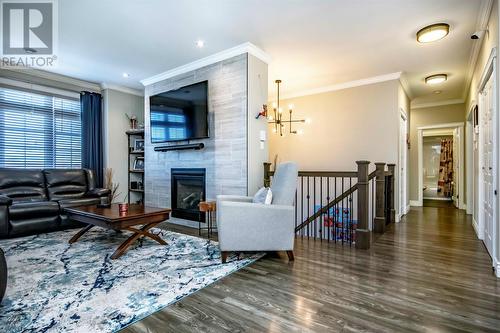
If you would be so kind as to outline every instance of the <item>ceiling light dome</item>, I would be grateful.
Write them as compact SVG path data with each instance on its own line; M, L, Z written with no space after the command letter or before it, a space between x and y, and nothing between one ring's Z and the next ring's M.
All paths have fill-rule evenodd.
M416 35L418 42L423 43L427 43L436 41L442 39L448 35L450 26L445 23L439 23L427 26L418 31Z
M437 74L435 75L429 76L425 78L425 83L431 85L433 85L441 83L446 81L447 79L447 75L445 74Z

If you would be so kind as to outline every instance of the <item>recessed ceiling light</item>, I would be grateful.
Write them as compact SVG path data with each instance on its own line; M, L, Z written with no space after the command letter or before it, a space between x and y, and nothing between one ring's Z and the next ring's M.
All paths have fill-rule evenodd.
M423 43L427 43L436 41L445 38L449 33L449 25L445 23L439 23L427 26L418 31L416 35L418 42Z
M431 85L433 85L441 83L446 81L447 79L447 75L445 74L437 74L435 75L429 76L425 78L425 83Z
M196 46L199 48L203 48L204 46L204 41L202 40L197 40L196 42Z
M129 78L130 76L130 74L129 73L125 73L125 72L121 75L125 78Z
M441 90L438 90L434 91L434 94L440 94L443 92Z

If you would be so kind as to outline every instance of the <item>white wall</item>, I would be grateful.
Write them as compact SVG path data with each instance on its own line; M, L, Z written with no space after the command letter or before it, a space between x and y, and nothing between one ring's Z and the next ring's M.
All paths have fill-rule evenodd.
M287 135L282 137L270 131L269 161L272 161L277 153L280 161L297 161L300 170L319 171L355 171L357 167L355 161L360 160L367 160L373 162L398 163L399 113L399 88L400 84L398 80L394 80L385 82L318 94L289 99L279 102L286 106L291 102L295 106L294 117L311 119L311 125L302 124L295 127L304 129L304 135ZM276 96L270 96L270 105ZM400 206L396 201L396 212ZM371 170L375 169L372 163Z
M130 128L128 119L125 114L136 115L139 123L144 123L144 97L109 89L105 89L102 93L103 97L104 125L104 142L105 146L104 153L104 162L105 168L112 168L114 171L114 182L119 182L119 187L118 191L120 194L116 201L124 201L128 191L128 146L128 139L125 131ZM140 199L132 197L131 202ZM140 195L135 193L132 195Z

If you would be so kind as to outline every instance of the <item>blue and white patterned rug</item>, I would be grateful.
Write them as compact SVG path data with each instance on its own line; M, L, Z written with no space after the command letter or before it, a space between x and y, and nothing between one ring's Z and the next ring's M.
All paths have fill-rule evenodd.
M65 231L0 241L0 245L6 253L8 268L8 286L5 297L0 307L0 331L13 333L20 332L114 332L163 308L237 270L259 259L261 255L255 255L238 260L233 256L227 264L221 264L219 250L216 242L163 230L161 236L169 244L164 246L147 239L133 247L117 260L111 260L110 256L121 242L128 237L129 233L118 234L113 231L95 228L81 237L79 241L71 245L67 242L77 230Z

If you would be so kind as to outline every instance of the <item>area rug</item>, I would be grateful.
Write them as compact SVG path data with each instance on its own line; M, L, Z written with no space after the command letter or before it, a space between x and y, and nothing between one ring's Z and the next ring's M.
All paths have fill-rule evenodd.
M240 259L233 257L225 264L221 264L219 250L216 242L159 229L152 229L154 233L162 232L161 237L169 243L166 247L147 239L132 248L117 260L111 260L110 256L121 242L128 237L127 233L118 234L113 231L97 228L88 232L77 242L71 245L67 243L76 230L65 231L0 241L0 245L6 253L8 268L8 285L5 297L0 307L0 332L114 332L163 308L237 270L259 259L261 255L256 254Z

